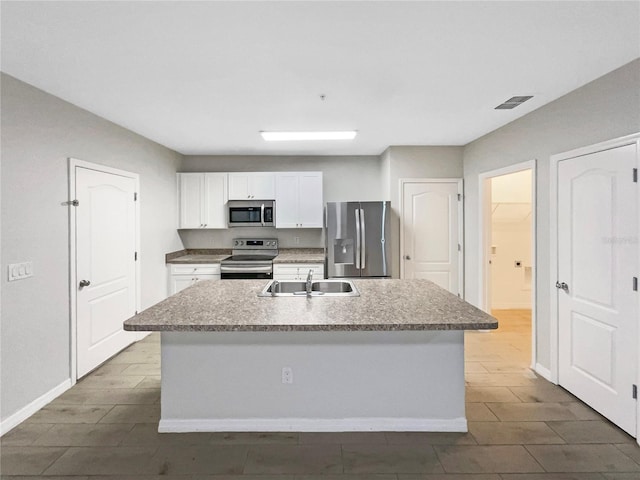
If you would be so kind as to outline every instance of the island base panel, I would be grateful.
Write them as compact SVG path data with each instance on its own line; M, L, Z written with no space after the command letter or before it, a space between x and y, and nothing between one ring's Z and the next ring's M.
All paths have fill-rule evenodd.
M161 432L237 431L467 431L464 396L464 333L460 331L359 331L355 332L162 332ZM293 383L283 384L283 367L291 367Z

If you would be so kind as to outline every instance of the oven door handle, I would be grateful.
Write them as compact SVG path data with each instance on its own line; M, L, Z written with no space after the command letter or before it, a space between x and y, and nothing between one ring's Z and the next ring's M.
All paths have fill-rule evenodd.
M221 266L221 272L228 273L242 273L246 272L257 273L271 273L273 267L269 266L258 266L250 267L228 266Z
M264 217L265 211L265 205L264 202L261 206L261 222L262 226L265 226L265 215Z

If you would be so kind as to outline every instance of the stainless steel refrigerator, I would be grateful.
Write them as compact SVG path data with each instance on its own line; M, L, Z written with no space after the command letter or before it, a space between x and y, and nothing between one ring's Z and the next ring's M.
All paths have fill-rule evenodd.
M327 274L328 278L352 277L391 277L390 258L390 202L385 202L328 202L326 206L326 224Z

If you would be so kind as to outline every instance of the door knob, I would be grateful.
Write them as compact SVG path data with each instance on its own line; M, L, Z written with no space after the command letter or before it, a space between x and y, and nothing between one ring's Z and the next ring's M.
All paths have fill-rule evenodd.
M411 257L409 255L405 255L404 258L406 260L411 260Z
M569 288L568 284L564 282L561 282L557 281L555 287L556 285L556 288L560 289L566 292L568 292Z
M88 280L81 280L79 283L79 287L81 288L85 287L90 286L91 282Z

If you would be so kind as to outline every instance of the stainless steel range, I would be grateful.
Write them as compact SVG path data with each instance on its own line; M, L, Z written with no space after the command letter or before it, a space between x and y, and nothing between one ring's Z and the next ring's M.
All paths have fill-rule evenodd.
M221 261L221 279L273 279L273 264L272 260L278 255L278 240L273 238L262 239L260 238L237 238L233 242L232 256L226 258Z

